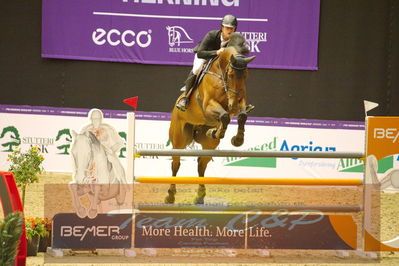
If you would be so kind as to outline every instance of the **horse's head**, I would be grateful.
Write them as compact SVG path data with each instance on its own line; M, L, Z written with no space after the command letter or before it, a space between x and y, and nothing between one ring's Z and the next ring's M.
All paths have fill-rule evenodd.
M241 54L231 54L228 65L227 64L225 78L226 88L225 88L228 100L228 110L233 113L238 113L240 107L239 105L240 101L246 98L246 80L248 76L248 72L247 67L248 63L255 59L255 56L250 57L246 57Z
M74 178L77 183L87 183L87 179L86 181L88 167L93 158L93 153L92 144L97 141L98 142L97 138L90 132L86 132L82 134L78 134L72 130L72 135L74 140L71 151L73 157L74 169Z
M230 38L228 46L220 56L220 65L224 74L223 73L224 83L224 88L226 92L228 100L228 108L229 112L235 114L240 111L240 107L239 103L246 98L246 80L248 75L247 66L251 61L255 59L255 56L249 57L244 57L249 53L249 49L245 44L245 38L241 34L237 33L233 33Z

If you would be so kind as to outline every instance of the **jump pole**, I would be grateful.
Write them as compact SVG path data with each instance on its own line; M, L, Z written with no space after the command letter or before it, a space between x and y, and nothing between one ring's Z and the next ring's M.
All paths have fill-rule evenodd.
M347 152L299 152L265 151L248 151L226 150L197 150L193 151L185 150L141 150L135 149L135 113L127 113L129 127L127 141L127 150L128 154L127 161L127 172L128 176L134 178L134 161L135 157L148 156L201 156L224 157L236 156L245 157L263 157L286 158L354 158L363 160L365 159L368 141L367 136L368 130L368 120L366 116L366 134L365 153ZM363 179L349 179L343 180L327 179L325 183L321 180L309 179L288 179L288 182L266 178L264 182L258 179L251 181L257 184L261 182L266 184L295 185L294 182L298 185L322 185L336 186L341 185L356 186L363 185L363 190L364 206L348 206L346 210L344 205L342 209L337 206L326 207L335 209L340 212L351 211L363 211L363 223L360 250L365 251L365 232L367 227L368 220L371 216L370 211L371 200L370 189L367 189L367 184L373 183L366 179L365 172L364 173ZM136 177L138 182L145 183L166 183L166 179L168 183L188 182L188 177L178 178L172 181L170 177ZM209 177L206 181L215 183L212 184L230 184L231 180L217 178L217 180ZM240 180L245 180L241 178L233 181L240 182L245 182ZM192 183L201 181L189 181ZM189 179L198 180L194 178Z
M135 156L131 156L132 154L134 155L135 151L135 113L130 112L128 113L127 114L128 125L127 146L127 177L130 177L131 182L134 182L134 158Z
M151 204L139 203L134 205L138 210L149 211L192 211L199 212L197 211L208 212L216 211L223 212L256 212L260 211L265 212L274 212L277 210L281 209L292 212L299 211L304 211L304 209L309 212L319 212L342 213L357 213L362 211L364 207L357 205L296 205L285 205L281 204L277 205L269 204L230 204L226 205L208 204L203 205L189 204Z
M359 186L363 184L363 179L326 179L304 178L249 178L227 177L161 177L139 176L135 178L138 183L167 184L218 184L241 185L280 185L287 186L285 185L298 186Z
M196 157L200 156L223 157L250 157L273 158L350 158L361 159L364 157L364 153L356 152L317 152L311 151L307 152L293 151L253 151L231 150L193 150L173 149L169 150L153 149L152 150L136 149L134 157L149 156L181 156Z

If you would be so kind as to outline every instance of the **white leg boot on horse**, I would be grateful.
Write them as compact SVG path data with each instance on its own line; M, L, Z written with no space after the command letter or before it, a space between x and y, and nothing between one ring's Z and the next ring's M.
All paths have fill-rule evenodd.
M183 95L178 101L176 105L176 106L179 110L184 112L187 108L189 103L189 99L194 85L197 77L192 71L189 74L189 75L185 82L185 91Z

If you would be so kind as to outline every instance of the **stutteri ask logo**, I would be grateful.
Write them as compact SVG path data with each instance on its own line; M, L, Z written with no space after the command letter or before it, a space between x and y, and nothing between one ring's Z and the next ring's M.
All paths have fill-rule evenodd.
M21 141L19 133L16 127L12 126L8 126L8 127L3 128L2 133L1 131L0 139L2 139L2 144L0 146L8 148L5 150L1 150L5 152L10 152L14 151L14 147L17 146L21 145Z
M121 148L120 151L119 156L117 157L121 158L125 158L127 157L123 154L126 152L126 145L125 143L125 147ZM127 134L124 132L118 132L119 136L125 140L126 143L127 138Z
M69 150L71 146L72 138L72 136L69 129L61 129L63 130L59 130L57 135L56 137L56 141L62 144L58 146L57 145L57 149L61 151L57 154L70 155Z

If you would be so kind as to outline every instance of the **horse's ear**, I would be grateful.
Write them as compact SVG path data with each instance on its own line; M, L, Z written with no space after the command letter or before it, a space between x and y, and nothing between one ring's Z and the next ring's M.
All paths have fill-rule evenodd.
M252 57L245 58L245 60L247 64L253 61L256 57L257 56L250 56Z
M235 64L237 60L235 56L232 54L230 58L230 61L233 66Z

